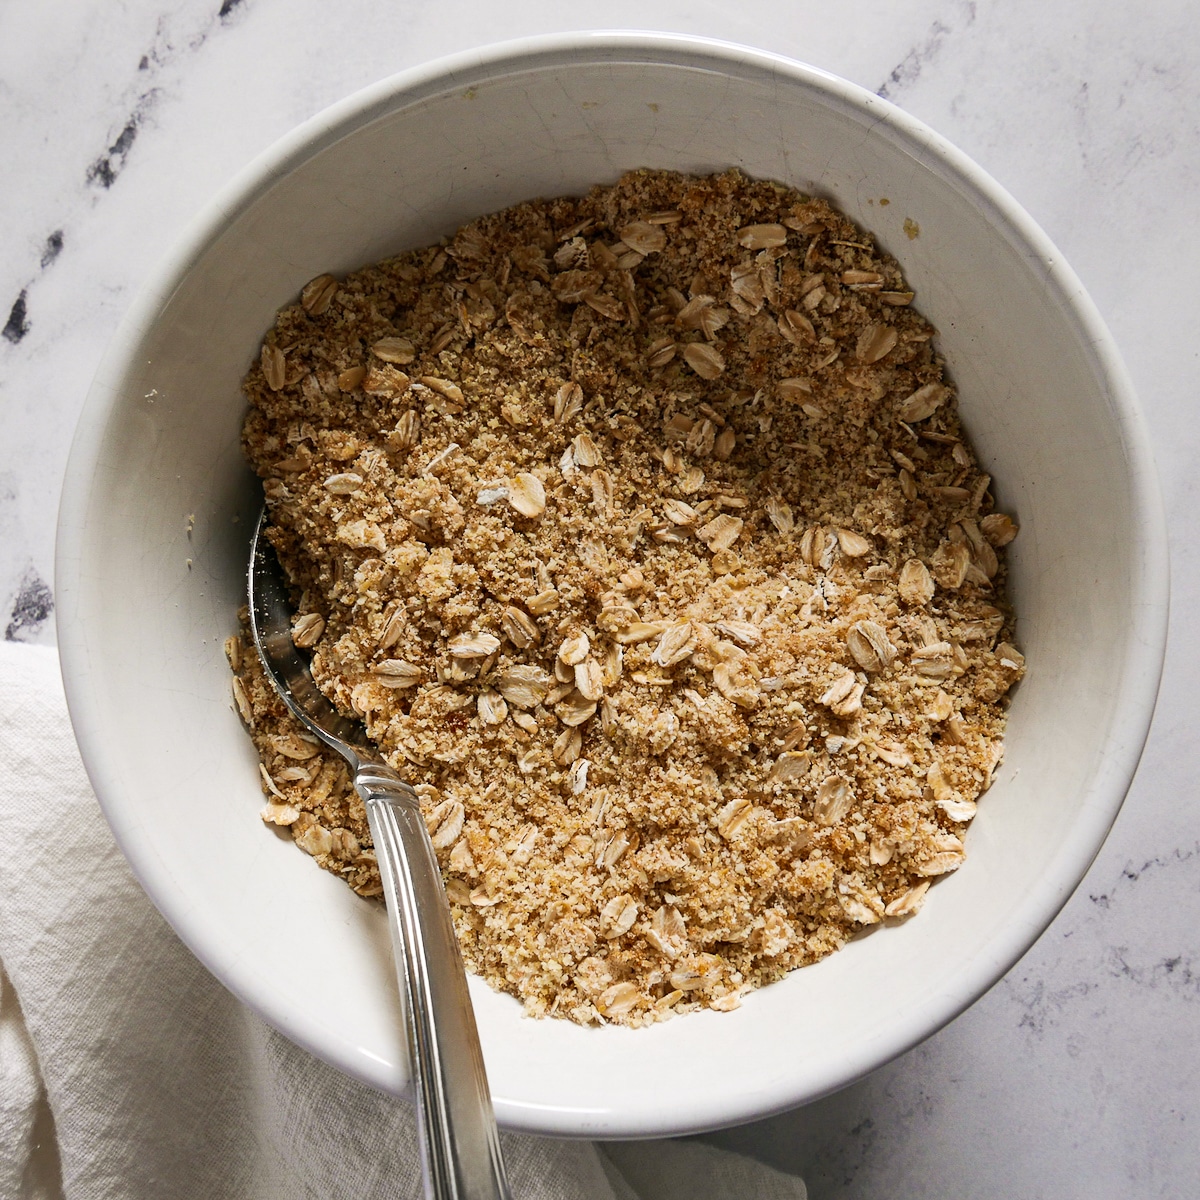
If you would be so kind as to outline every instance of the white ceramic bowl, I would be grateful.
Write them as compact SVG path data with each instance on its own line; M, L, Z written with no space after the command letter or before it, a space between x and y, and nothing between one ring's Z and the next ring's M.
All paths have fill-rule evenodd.
M1151 459L1134 398L1108 334L1075 276L1033 222L986 174L926 127L876 96L816 70L764 53L679 36L589 34L539 39L456 56L385 80L315 117L252 164L194 224L129 312L96 379L77 433L62 506L57 570L59 635L70 706L85 760L111 826L148 893L187 944L228 987L299 1044L377 1087L401 1093L407 1081L383 915L262 825L254 753L232 708L222 646L242 595L249 521L259 502L239 450L242 378L275 311L320 271L342 272L444 236L465 220L531 197L576 193L641 165L701 172L734 166L830 198L900 259L960 388L963 418L1002 504L1022 525L1010 552L1011 588L1029 671L1012 704L1007 758L967 837L969 864L936 886L918 920L879 932L747 999L733 1014L703 1012L641 1031L522 1019L516 1001L471 982L499 1119L508 1127L556 1134L621 1137L671 1134L748 1120L833 1091L924 1038L977 998L1034 942L1080 880L1121 805L1148 729L1161 665L1167 604L1165 537Z

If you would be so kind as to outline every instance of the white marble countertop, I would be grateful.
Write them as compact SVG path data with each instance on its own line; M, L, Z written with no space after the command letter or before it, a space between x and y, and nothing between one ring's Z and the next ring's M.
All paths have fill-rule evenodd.
M0 140L5 166L0 223L0 620L8 639L52 642L52 566L55 510L72 427L105 344L139 284L195 212L251 157L320 108L387 74L453 51L527 34L581 28L651 28L716 36L784 53L842 75L904 106L977 159L1030 210L1081 276L1122 347L1153 436L1172 535L1174 619L1157 719L1126 807L1082 886L1035 948L980 1002L925 1044L835 1096L775 1119L712 1137L806 1176L814 1199L1194 1197L1200 1177L1200 829L1190 763L1190 715L1200 707L1200 646L1189 620L1200 607L1200 571L1192 537L1194 402L1200 244L1194 229L1200 171L1200 17L1192 0L1099 6L1091 0L868 0L713 3L708 0L578 0L569 8L543 0L508 3L323 0L63 0L56 4L0 6Z

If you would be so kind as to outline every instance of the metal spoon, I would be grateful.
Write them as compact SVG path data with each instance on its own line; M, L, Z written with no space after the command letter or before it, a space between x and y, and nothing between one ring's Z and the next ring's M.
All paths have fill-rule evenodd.
M506 1178L475 1020L441 875L414 790L380 759L360 724L341 716L316 686L307 662L292 643L289 590L274 550L263 533L268 514L262 510L251 543L248 588L251 630L268 676L293 715L347 762L367 813L382 878L402 1002L416 1103L425 1193L432 1200L512 1200Z

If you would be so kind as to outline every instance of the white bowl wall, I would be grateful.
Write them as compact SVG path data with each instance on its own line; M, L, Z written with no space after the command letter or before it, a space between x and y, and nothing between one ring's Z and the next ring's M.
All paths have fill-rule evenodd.
M734 1123L821 1096L910 1047L973 1001L1029 947L1082 877L1124 798L1149 722L1160 668L1166 617L1165 539L1149 453L1131 392L1108 335L1077 280L1026 215L981 171L917 121L861 89L778 57L713 43L655 35L553 37L460 56L383 82L317 116L252 165L196 223L129 313L95 382L74 445L62 510L58 566L59 636L71 709L85 760L113 830L149 894L188 945L234 992L314 1053L380 1088L402 1092L407 1082L384 915L261 824L255 755L232 708L222 647L243 596L247 536L260 499L240 454L241 379L275 313L315 274L347 271L450 233L465 220L533 197L577 193L641 165L701 173L733 166L831 199L899 258L960 389L963 418L1002 505L1022 526L1008 558L1028 676L1014 695L1006 759L967 836L968 865L933 889L919 919L872 935L754 995L732 1014L701 1013L639 1031L522 1019L517 1002L471 981L499 1119L506 1127L577 1136L653 1136Z

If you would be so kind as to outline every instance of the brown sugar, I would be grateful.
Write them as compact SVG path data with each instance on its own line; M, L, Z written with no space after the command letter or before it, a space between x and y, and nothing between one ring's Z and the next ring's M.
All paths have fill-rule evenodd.
M701 1006L729 1010L743 992L829 954L864 927L916 912L931 881L964 862L963 832L1002 755L1005 693L1024 671L1003 597L1003 546L1017 530L994 502L958 423L956 396L896 263L828 203L732 172L705 178L642 170L582 197L531 202L469 223L443 245L404 254L341 279L321 275L278 318L247 381L246 454L263 480L273 541L296 587L295 641L311 649L314 677L420 791L468 966L537 1014L638 1025ZM364 813L341 765L287 716L242 637L229 639L236 699L262 757L267 821L289 827L302 848L367 897L381 889Z

